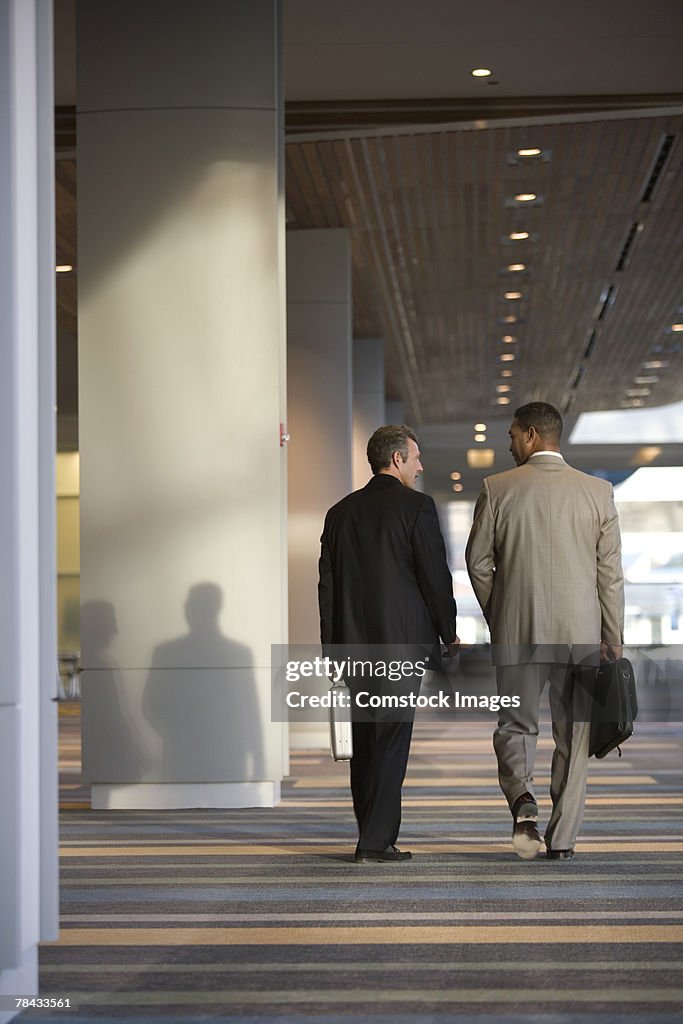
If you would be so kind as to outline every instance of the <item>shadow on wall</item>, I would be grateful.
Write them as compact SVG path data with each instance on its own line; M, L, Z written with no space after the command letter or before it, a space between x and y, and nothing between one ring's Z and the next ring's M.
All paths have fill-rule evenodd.
M200 782L258 781L265 778L263 735L254 675L253 656L251 649L222 633L219 621L223 600L222 589L213 582L201 582L191 587L183 607L189 630L184 635L158 645L154 651L142 699L142 710L147 722L160 738L161 746L158 767L160 778L146 781Z
M82 678L82 748L83 780L88 781L140 781L150 763L133 704L127 693L120 666L109 652L119 631L114 605L104 600L90 600L83 605L80 612L83 669Z

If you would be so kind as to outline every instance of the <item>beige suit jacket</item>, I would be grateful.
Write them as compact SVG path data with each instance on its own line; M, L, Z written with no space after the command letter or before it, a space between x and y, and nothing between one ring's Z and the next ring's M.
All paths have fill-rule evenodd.
M579 472L554 455L536 455L521 467L486 478L478 498L466 551L467 568L476 595L490 629L494 664L546 661L592 661L596 659L600 641L623 643L624 597L620 534L612 487L607 481Z

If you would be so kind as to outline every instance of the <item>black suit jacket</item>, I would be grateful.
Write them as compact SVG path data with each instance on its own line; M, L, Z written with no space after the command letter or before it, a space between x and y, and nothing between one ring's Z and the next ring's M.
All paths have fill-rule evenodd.
M324 648L331 644L395 644L434 647L440 636L446 644L453 642L456 634L456 610L451 577L434 501L431 497L407 487L390 474L377 474L363 488L350 494L328 511L321 540L319 599L322 644Z

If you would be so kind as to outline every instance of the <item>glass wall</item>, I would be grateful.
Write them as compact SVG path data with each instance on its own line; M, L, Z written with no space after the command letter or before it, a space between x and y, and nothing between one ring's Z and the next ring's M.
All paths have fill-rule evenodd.
M621 524L625 583L625 644L631 646L683 644L683 468L648 467L639 469L615 488L615 498ZM474 508L473 501L453 501L447 505L446 527L458 609L458 630L462 641L469 644L488 643L488 632L472 590L466 570L464 553Z

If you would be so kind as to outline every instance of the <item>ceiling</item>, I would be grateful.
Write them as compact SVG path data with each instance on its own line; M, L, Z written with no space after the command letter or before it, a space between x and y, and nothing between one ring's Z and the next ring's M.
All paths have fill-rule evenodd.
M419 428L431 491L449 493L451 469L463 469L475 421L485 421L498 468L508 468L506 433L511 409L529 399L548 399L572 420L581 411L619 408L628 401L657 406L683 398L683 336L671 328L683 320L683 60L683 5L677 0L575 0L571 5L485 0L476 5L455 0L344 2L284 0L287 229L347 227L352 240L354 336L385 339L388 397L403 400L406 419ZM58 262L77 264L73 0L55 0ZM76 274L58 276L59 378L62 446L73 443L77 399L74 367L77 329ZM630 464L637 449L627 445L619 452L584 452L586 467ZM483 471L463 471L464 496L473 496ZM658 462L680 463L682 451L666 445ZM491 78L476 80L469 72L478 65L493 69ZM519 148L540 148L541 156L519 157ZM648 372L642 364L655 361L668 364ZM509 234L523 230L530 238L511 241Z

